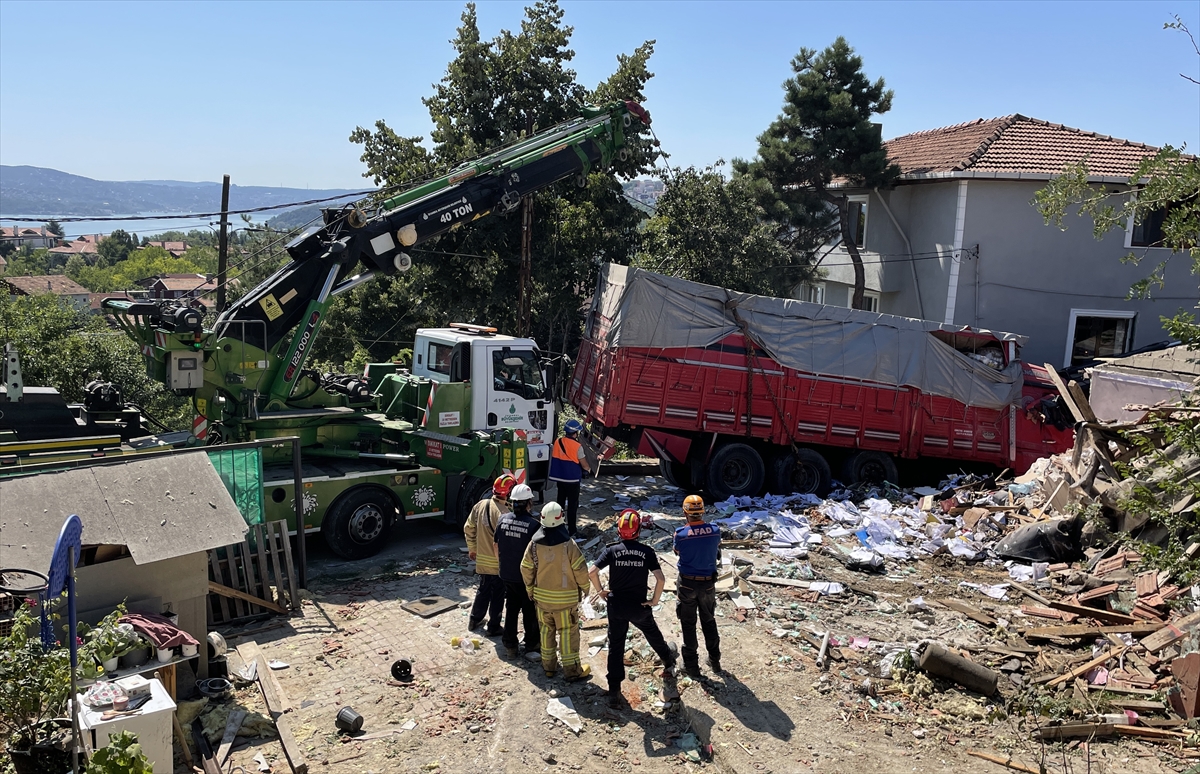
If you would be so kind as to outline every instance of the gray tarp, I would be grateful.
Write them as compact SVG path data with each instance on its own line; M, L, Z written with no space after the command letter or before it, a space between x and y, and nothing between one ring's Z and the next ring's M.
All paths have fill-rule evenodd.
M935 332L983 334L1001 342L1026 343L1024 336L940 324L935 322L791 300L747 294L608 263L601 270L587 335L611 346L664 348L708 346L739 330L733 309L746 325L751 338L781 364L803 372L860 379L897 386L909 386L973 406L1000 409L1018 401L1022 386L1022 370L1017 360L1000 372L963 354L931 333Z

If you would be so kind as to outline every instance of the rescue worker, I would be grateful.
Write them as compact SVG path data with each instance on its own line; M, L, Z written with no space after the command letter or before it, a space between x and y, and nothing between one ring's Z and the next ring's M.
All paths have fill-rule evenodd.
M468 550L468 557L476 561L476 572L479 577L479 586L468 619L468 629L474 631L484 624L486 614L487 620L487 636L496 636L502 633L502 612L505 594L504 587L499 575L499 562L494 541L495 531L503 514L509 511L507 499L517 482L510 474L503 474L494 480L492 496L475 504L463 526Z
M576 437L584 427L578 420L570 419L564 425L564 436L556 439L553 445L548 478L557 484L558 498L566 512L566 523L569 536L574 539L577 535L577 517L579 502L581 480L585 474L591 474L591 469L581 444Z
M608 658L608 705L614 709L622 706L621 684L626 674L624 659L625 645L630 623L643 632L647 642L663 662L666 677L673 674L676 661L674 650L665 640L653 616L652 608L659 604L666 580L653 549L638 541L642 525L642 517L636 509L626 509L618 515L617 528L620 540L607 546L588 571L594 596L607 600L609 653ZM599 570L609 567L609 590L602 589ZM655 578L655 586L650 601L646 599L648 577L651 573Z
M508 658L512 659L518 657L518 617L523 618L524 632L524 647L527 659L535 661L541 660L538 615L535 604L527 593L521 570L521 564L527 547L540 526L531 509L534 497L532 489L524 484L517 484L508 497L513 510L501 517L494 537L499 559L499 575L505 587L506 611L502 640ZM548 503L543 509L544 516L552 504Z
M582 669L579 650L579 602L590 584L586 560L578 546L569 537L564 523L562 506L552 501L545 504L541 514L541 527L532 539L523 556L521 570L527 593L534 601L539 613L541 663L547 677L553 677L560 663L564 678L569 681L587 679Z
M683 508L687 523L676 530L674 537L674 552L678 557L677 565L679 576L676 611L681 626L683 639L682 657L687 675L700 678L698 642L696 630L697 617L703 633L710 666L714 673L721 673L719 635L715 618L715 584L720 553L721 534L718 526L704 522L705 503L699 495L689 495L684 499Z

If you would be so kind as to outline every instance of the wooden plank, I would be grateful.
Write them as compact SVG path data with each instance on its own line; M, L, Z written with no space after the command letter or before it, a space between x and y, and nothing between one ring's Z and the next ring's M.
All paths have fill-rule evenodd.
M784 578L779 578L767 576L752 575L747 579L751 582L760 583L771 585L786 586L806 589L810 588L811 581L806 581Z
M292 710L293 706L270 669L264 656L260 653L257 658L257 678L259 682L269 709L273 715L279 715Z
M1051 364L1045 362L1044 367L1046 369L1051 380L1054 384L1068 409L1077 423L1085 420L1081 411L1075 402L1066 385L1062 380L1057 371Z
M286 564L287 579L288 579L290 610L299 611L301 606L295 566L292 554L290 537L288 533L287 523L284 519L275 522L279 532Z
M1138 636L1156 631L1162 627L1153 623L1137 623L1109 626L1075 625L1063 625L1025 629L1020 632L1028 639L1044 639L1050 637L1076 638L1101 637L1110 634L1119 634L1124 633L1133 634Z
M1049 606L1054 609L1076 614L1082 617L1086 617L1114 625L1140 623L1137 619L1129 615L1063 602L1051 602Z
M284 577L280 552L276 544L275 536L272 525L267 524L265 529L267 541L268 554L270 558L276 591L276 597L281 603L287 591Z
M1022 605L1020 609L1022 613L1028 616L1047 618L1064 621L1070 623L1079 617L1077 615L1045 607Z
M1014 581L1009 581L1010 585L1015 589L1031 599L1043 605L1049 605L1049 600L1045 597L1032 590L1032 589Z
M308 766L291 730L290 716L282 716L276 719L276 729L279 735L279 739L293 774L308 774Z
M230 712L222 739L216 752L215 756L218 767L224 767L225 762L229 754L237 733L240 728L247 713L245 709L238 709Z
M1111 696L1106 698L1107 703L1119 708L1132 710L1139 713L1154 712L1165 712L1166 707L1163 702L1140 699L1126 698L1118 696Z
M967 750L966 753L971 756L992 762L1014 771L1022 772L1026 774L1042 774L1041 770L1016 762L1010 756L1003 757L979 751L971 750Z
M196 746L196 753L200 760L201 765L205 774L221 774L220 770L216 765L212 752L211 747L204 736L203 729L198 718L192 722L192 730L193 740Z
M243 538L241 546L241 556L247 581L246 585L249 592L260 598L265 598L266 594L255 559L249 545L247 538Z
M1193 630L1200 626L1200 612L1197 612L1164 626L1140 642L1149 652L1154 653L1180 640Z
M179 720L176 712L171 712L174 735L181 747L184 760L190 772L194 767L193 757L185 734ZM82 738L87 739L91 734L85 734Z
M1081 738L1099 738L1113 735L1120 726L1112 724L1096 723L1088 723L1084 722L1042 727L1034 731L1034 739L1049 740Z
M1156 690L1131 687L1119 685L1114 685L1110 679L1110 683L1106 685L1089 685L1089 691L1095 692L1100 691L1118 694L1124 694L1138 696L1152 696L1158 693Z
M225 558L221 559L219 555L220 549L216 549L212 552L218 555L218 564L224 567L226 580L221 581L226 585L232 588L242 589L242 584L236 566L233 561L231 547L225 547ZM247 617L252 614L248 603L240 598L233 601L235 618Z
M1073 400L1085 421L1097 424L1098 420L1092 409L1088 400L1079 384L1073 380L1066 384Z
M214 612L221 617L221 622L228 621L235 617L232 608L232 603L228 598L222 597L217 597L213 602ZM213 582L223 585L224 581L216 556L215 549L208 551L210 568L212 574Z
M269 534L264 525L255 525L258 553L264 585L264 598L269 598L273 601L282 596L283 590L278 581L278 572L273 547L269 538ZM275 594L271 590L273 585L275 589Z
M235 589L210 581L209 584L209 591L231 599L243 599L264 607L274 612L281 614L287 614L286 610L272 602L260 599L237 589Z
M994 617L960 601L955 599L942 599L937 601L947 607L960 613L977 622L989 627L995 626L997 621Z
M1092 669L1105 663L1112 658L1117 658L1125 652L1126 648L1113 648L1100 655L1071 670L1065 674L1059 676L1051 680L1047 684L1048 687L1054 687L1072 680L1085 674Z
M230 565L236 582L229 584L233 587L245 591L253 596L258 596L253 581L250 568L247 563L247 552L244 542L225 547L230 558ZM259 611L251 603L247 603L247 616L255 614Z

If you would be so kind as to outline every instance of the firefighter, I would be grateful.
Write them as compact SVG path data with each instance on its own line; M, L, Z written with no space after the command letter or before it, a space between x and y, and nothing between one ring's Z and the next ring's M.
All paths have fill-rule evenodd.
M500 567L494 540L496 528L502 515L510 511L507 500L516 484L515 478L508 474L503 474L494 480L492 496L475 504L463 526L468 550L468 557L476 561L476 572L479 577L479 586L468 619L468 629L474 631L484 624L484 618L487 614L487 636L496 636L502 633L502 612L505 594L504 587L499 575Z
M581 480L585 474L590 474L591 470L582 446L576 437L584 427L578 420L570 419L564 425L564 437L557 438L553 444L548 478L557 483L558 497L566 512L566 523L569 536L574 539L577 535L577 518Z
M674 649L665 640L653 616L652 608L659 604L665 581L655 551L638 540L642 525L642 517L636 509L626 509L618 516L617 527L620 540L607 546L589 570L594 598L598 597L607 600L609 653L608 658L608 706L619 709L622 704L621 684L625 677L624 654L627 633L631 623L642 631L648 643L663 662L665 676L673 675L676 659ZM609 566L609 591L602 588L599 570ZM648 577L651 573L655 578L655 586L650 601L646 600Z
M509 659L518 657L518 617L523 618L525 655L530 661L541 660L538 615L536 606L528 594L522 577L521 564L526 549L540 525L531 510L534 494L530 487L524 484L517 484L508 497L513 510L501 518L495 534L495 539L499 560L499 576L505 587L506 611L502 641Z
M715 583L720 552L721 533L718 526L704 522L705 503L699 495L689 495L684 499L683 508L687 523L676 530L674 537L674 553L678 555L677 565L679 577L676 611L681 626L683 639L682 657L686 674L696 678L700 677L698 642L696 630L697 617L704 636L710 666L714 673L721 673L719 635L715 618Z
M545 504L541 513L541 526L526 549L520 567L527 594L533 599L539 614L541 663L547 677L553 677L560 662L564 678L571 682L587 678L582 669L579 650L579 603L589 584L586 560L578 546L569 537L564 523L562 506L552 501Z

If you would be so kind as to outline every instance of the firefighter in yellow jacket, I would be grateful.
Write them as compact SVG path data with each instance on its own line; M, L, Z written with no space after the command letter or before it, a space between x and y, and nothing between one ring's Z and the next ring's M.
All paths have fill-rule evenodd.
M556 664L560 663L567 682L586 679L580 660L579 604L590 583L586 559L574 541L570 539L564 522L562 506L552 501L545 504L541 513L542 527L534 536L526 550L521 565L522 576L530 598L534 601L539 613L542 663L547 677L552 677L557 670Z
M469 558L475 560L479 585L468 620L468 629L474 631L484 624L484 615L488 616L486 635L499 636L503 629L502 613L505 596L505 587L499 576L499 561L494 539L496 529L502 516L511 510L507 500L517 486L514 477L505 473L494 481L492 497L482 500L473 507L464 525L464 535L467 545Z

